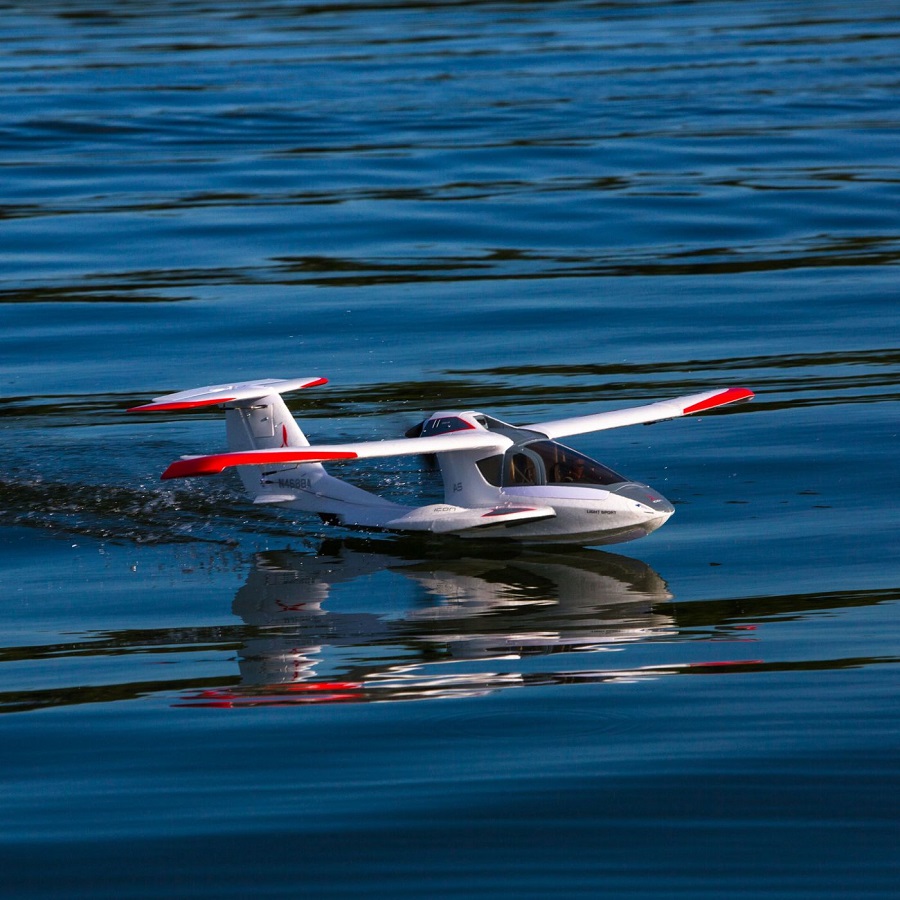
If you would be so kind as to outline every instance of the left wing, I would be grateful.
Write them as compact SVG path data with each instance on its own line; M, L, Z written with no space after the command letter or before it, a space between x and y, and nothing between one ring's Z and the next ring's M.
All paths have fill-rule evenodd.
M645 424L706 411L737 402L749 400L755 396L748 388L728 388L714 390L641 406L577 417L536 423L520 426L525 429L541 433L552 439L636 424Z
M248 465L269 465L276 467L297 464L409 455L417 455L477 449L493 449L501 452L513 443L510 439L499 434L478 430L423 437L354 443L228 452L204 456L186 457L172 463L160 477L165 480L174 478L216 474L229 467Z

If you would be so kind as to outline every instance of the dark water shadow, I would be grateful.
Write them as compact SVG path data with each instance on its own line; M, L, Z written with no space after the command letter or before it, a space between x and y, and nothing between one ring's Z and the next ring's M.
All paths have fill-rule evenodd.
M671 676L853 668L897 661L896 657L815 658L798 660L762 659L755 630L764 623L807 618L850 606L868 606L900 600L900 589L802 594L677 603L660 574L640 561L595 550L520 551L486 547L470 554L444 543L350 539L327 541L314 553L275 551L258 553L231 607L240 624L95 632L48 645L0 648L0 665L120 657L124 675L131 659L182 654L181 662L199 661L200 676L0 692L0 711L19 712L52 707L133 700L155 694L176 694L175 706L222 708L469 698L506 690L567 685L640 682ZM208 661L212 654L225 654L226 674L209 676ZM716 644L716 659L689 649L690 643ZM629 647L645 649L620 656L608 654Z
M900 599L898 590L846 592L677 604L660 574L639 560L591 549L541 551L479 548L478 555L464 555L448 547L425 558L410 557L407 542L328 541L314 558L288 553L262 553L233 604L234 613L263 631L248 639L238 656L241 680L228 690L202 691L184 698L183 703L206 706L243 706L426 699L477 696L511 688L630 681L673 675L849 667L896 660L879 659L808 660L794 663L724 655L718 661L659 663L636 666L597 665L601 653L630 644L696 641L753 644L752 630L765 621L803 617L845 606L868 605ZM396 616L340 611L340 600L331 601L332 591L387 570L415 583L421 591L419 604ZM321 671L323 660L340 648L350 648L352 660L333 679Z

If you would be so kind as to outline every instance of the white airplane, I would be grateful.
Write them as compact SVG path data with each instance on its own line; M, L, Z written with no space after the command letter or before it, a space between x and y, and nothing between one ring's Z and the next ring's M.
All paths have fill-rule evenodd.
M753 392L745 388L719 389L627 409L515 426L475 411L436 412L401 439L311 446L283 401L281 394L326 383L323 377L284 380L269 379L209 386L163 396L130 411L171 411L218 405L224 408L229 452L180 458L166 469L161 479L209 475L237 466L245 489L255 503L318 514L324 522L349 528L454 535L464 538L501 538L521 541L603 545L625 542L652 533L671 516L675 508L660 494L557 442L557 438L690 415L752 398ZM326 462L435 453L444 482L445 502L416 507L397 504L330 475L322 464Z

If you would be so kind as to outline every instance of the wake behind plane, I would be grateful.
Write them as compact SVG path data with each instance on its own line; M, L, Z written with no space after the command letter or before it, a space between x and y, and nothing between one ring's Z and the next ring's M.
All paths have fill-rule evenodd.
M649 534L665 523L675 510L671 503L650 486L635 481L559 442L559 438L686 416L751 399L754 393L745 388L718 389L630 408L516 426L476 411L437 411L399 439L312 446L282 399L283 394L324 384L324 377L268 379L203 387L163 396L130 411L174 411L219 405L225 412L228 452L180 458L163 471L162 479L211 475L235 467L252 502L318 515L326 523L352 529L439 534L462 537L595 545L623 543ZM324 467L328 462L432 454L437 458L444 485L445 502L415 507L396 503L333 476Z

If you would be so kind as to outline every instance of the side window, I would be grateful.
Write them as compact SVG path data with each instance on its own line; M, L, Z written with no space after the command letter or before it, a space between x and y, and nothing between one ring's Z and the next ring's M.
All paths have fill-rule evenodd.
M495 455L477 461L476 465L484 478L488 483L496 487L501 487L502 467L503 455Z
M543 479L536 456L520 451L507 454L504 475L504 485L537 485L543 483Z
M628 479L598 462L554 441L540 441L528 444L528 449L539 455L546 469L548 483L569 484L606 485L624 482Z

